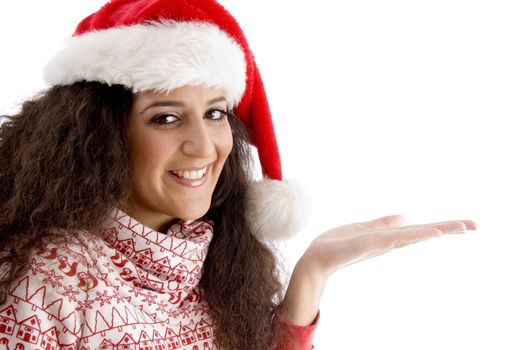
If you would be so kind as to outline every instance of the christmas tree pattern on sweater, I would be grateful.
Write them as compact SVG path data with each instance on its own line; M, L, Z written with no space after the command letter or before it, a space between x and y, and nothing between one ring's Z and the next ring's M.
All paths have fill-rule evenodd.
M78 231L54 240L45 246L35 251L30 260L30 269L10 287L7 300L0 307L0 349L142 349L146 350L171 349L191 350L218 349L213 340L213 323L208 306L198 285L202 272L203 265L213 233L213 223L206 220L182 221L173 225L165 234L150 229L119 210L115 210L109 218L100 234Z

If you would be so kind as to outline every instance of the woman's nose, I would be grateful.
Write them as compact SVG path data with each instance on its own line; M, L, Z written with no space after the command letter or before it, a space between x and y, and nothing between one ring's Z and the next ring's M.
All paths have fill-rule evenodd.
M183 153L196 157L203 158L209 158L214 152L214 145L213 138L204 118L200 118L192 121L188 124L184 134L185 139L182 148Z

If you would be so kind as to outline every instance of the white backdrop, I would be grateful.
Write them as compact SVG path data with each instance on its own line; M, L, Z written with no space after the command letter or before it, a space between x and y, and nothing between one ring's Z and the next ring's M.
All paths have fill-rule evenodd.
M321 303L321 319L314 339L317 349L403 349L407 350L526 349L525 231L524 218L526 192L524 156L526 142L521 121L526 115L526 3L518 0L368 1L267 1L221 0L243 26L263 76L276 125L285 178L299 178L311 192L315 210L305 229L285 247L292 267L312 239L333 226L394 214L404 214L409 224L464 218L477 221L478 231L431 240L347 267L331 277ZM0 113L12 113L17 103L45 86L41 78L42 67L84 16L98 8L104 1L58 0L1 3L0 8L1 55Z

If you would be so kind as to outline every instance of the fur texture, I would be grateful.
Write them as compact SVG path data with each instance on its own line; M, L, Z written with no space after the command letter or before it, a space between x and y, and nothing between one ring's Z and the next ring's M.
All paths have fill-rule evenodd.
M66 41L66 46L53 57L44 69L44 80L51 85L68 85L80 80L97 81L110 85L121 84L130 88L135 92L147 90L166 91L187 85L195 85L222 88L230 108L237 105L244 93L246 82L246 65L243 51L236 41L214 25L203 22L185 22L163 21L146 25L136 25L92 32L72 37Z
M307 222L311 212L310 203L310 199L305 191L297 181L287 180L280 181L264 179L264 180L252 182L249 187L247 198L247 207L245 213L248 222L251 226L254 236L261 241L284 240L289 239L297 233Z

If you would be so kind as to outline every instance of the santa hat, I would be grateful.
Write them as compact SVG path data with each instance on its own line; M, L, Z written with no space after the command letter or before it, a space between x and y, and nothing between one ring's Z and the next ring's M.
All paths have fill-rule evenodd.
M249 131L252 137L251 142L257 149L264 179L251 184L248 195L249 200L246 215L257 238L261 240L289 239L300 228L306 217L298 209L305 200L296 184L282 180L280 158L271 116L262 80L250 48L238 23L220 4L213 0L112 0L97 11L80 22L73 36L66 41L66 46L52 58L45 68L44 75L46 82L52 85L67 85L79 81L99 81L109 85L120 84L128 87L135 92L147 90L166 91L188 85L223 88L229 106Z

